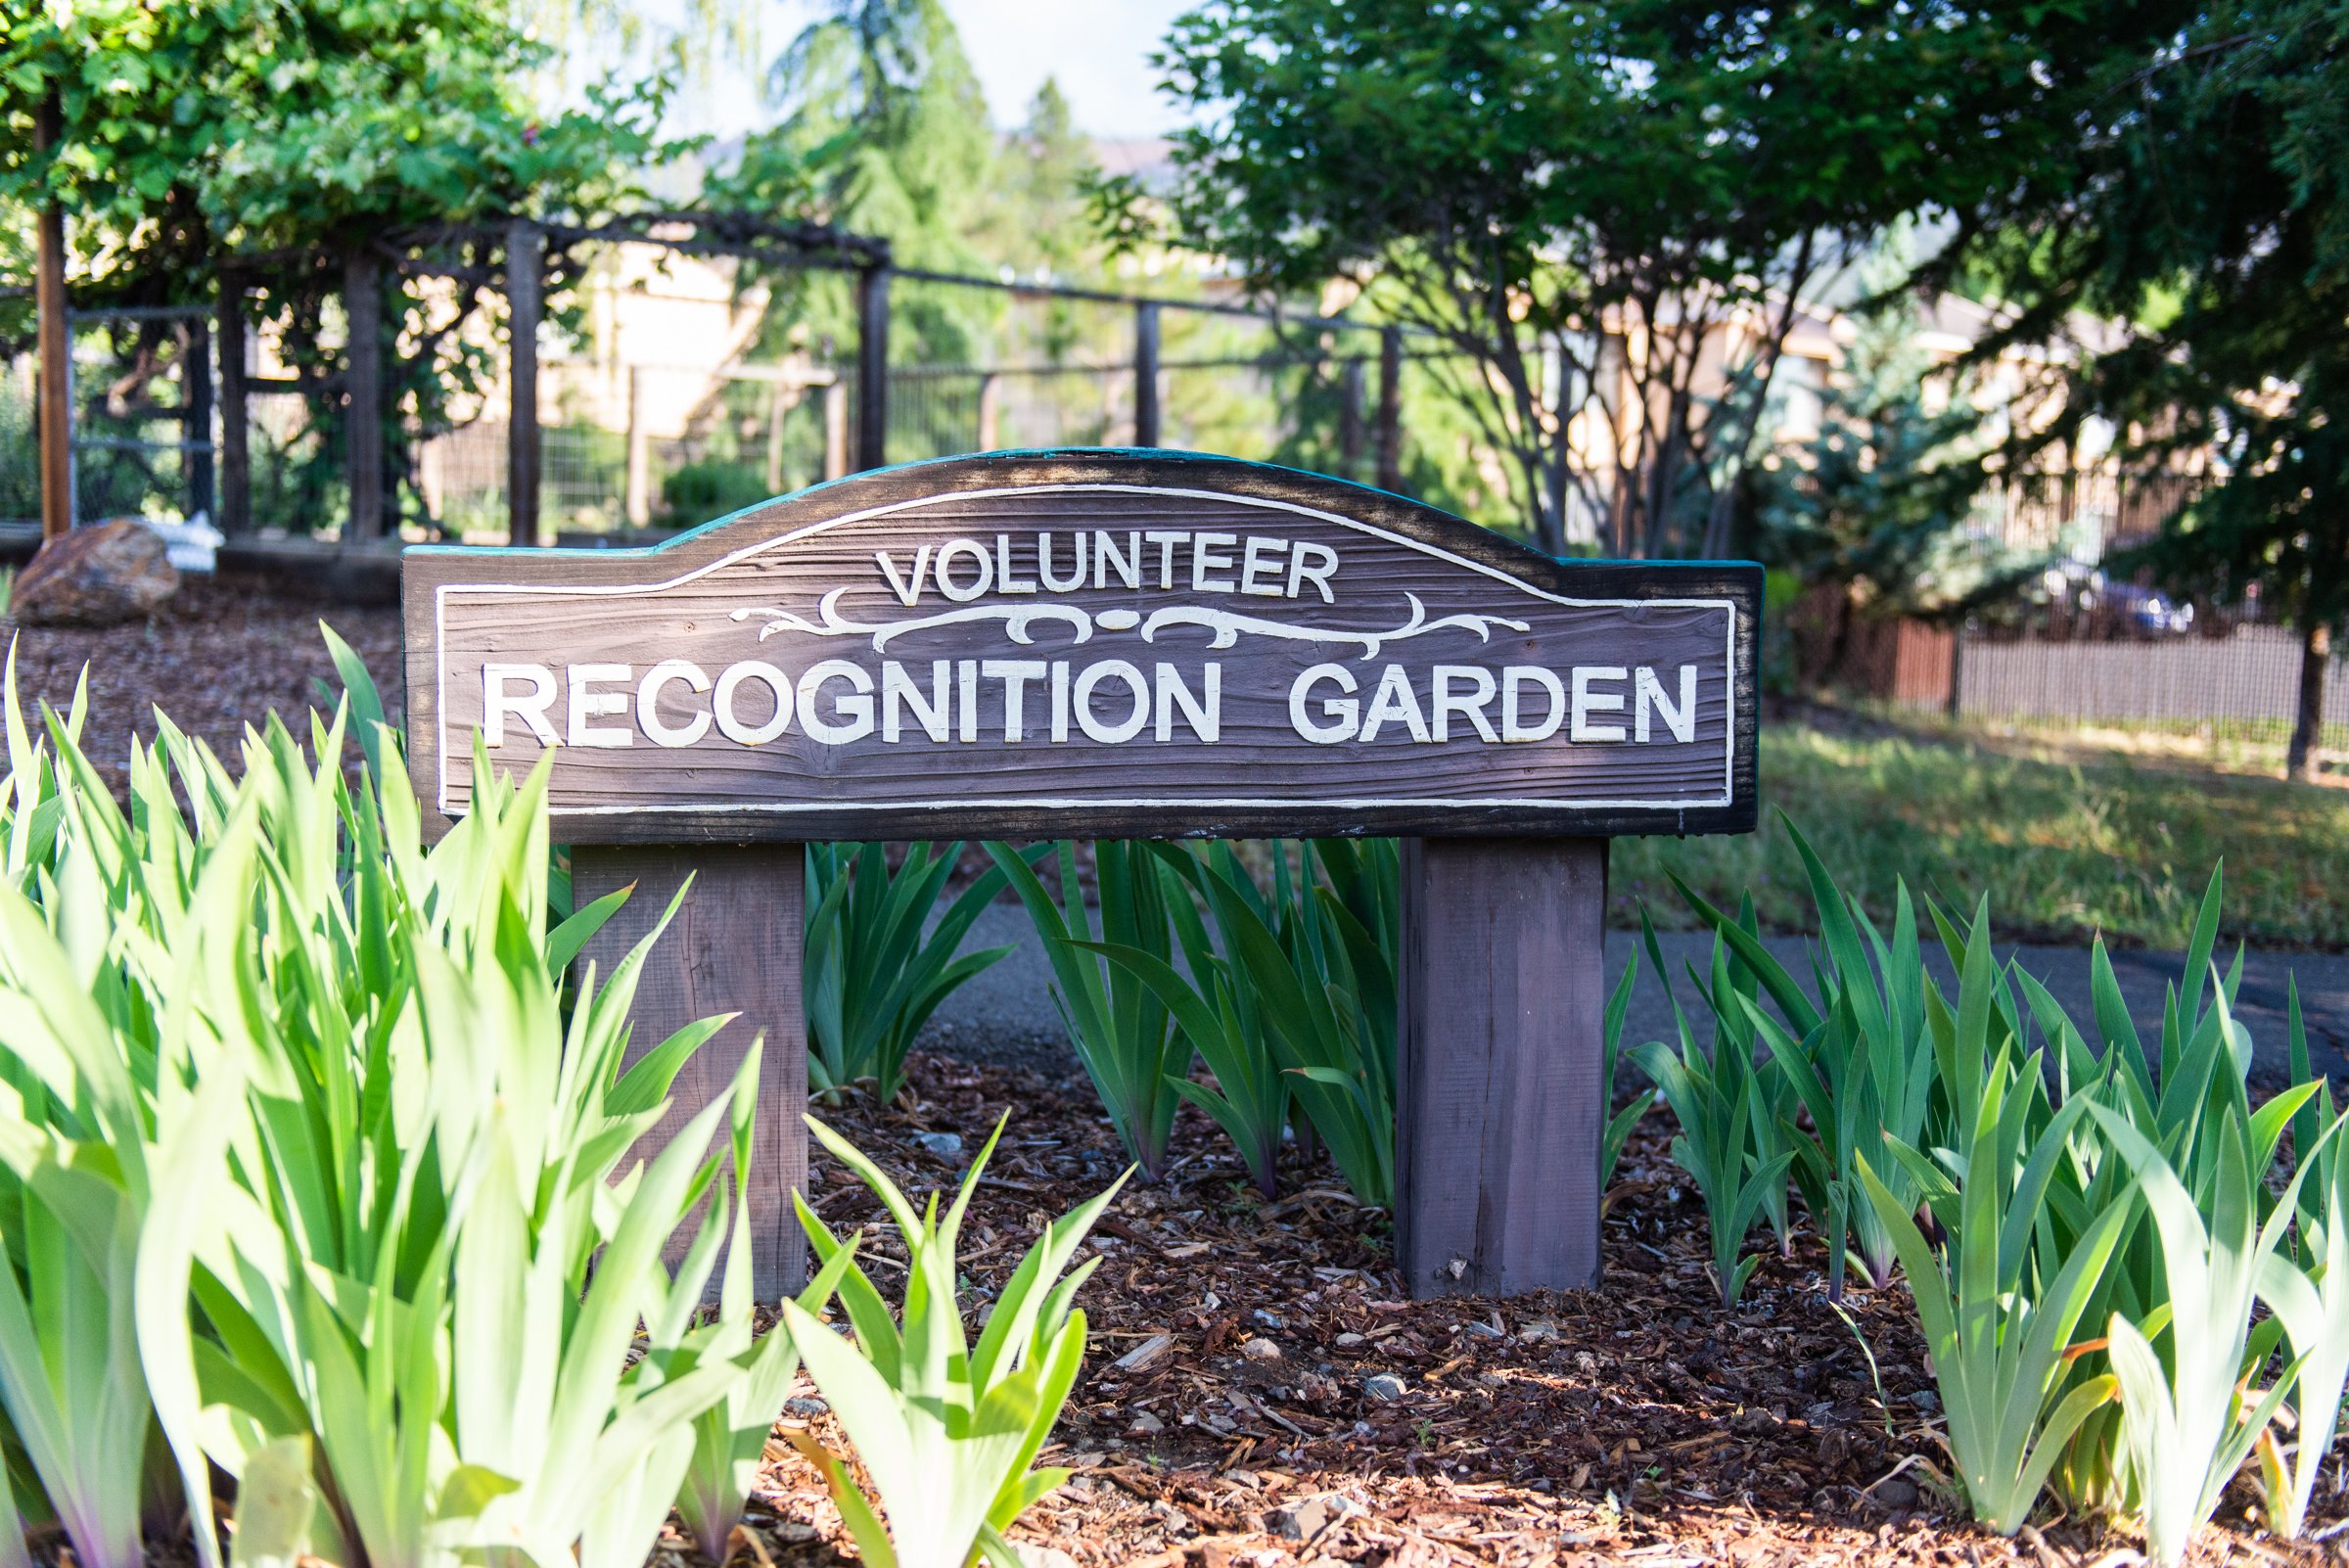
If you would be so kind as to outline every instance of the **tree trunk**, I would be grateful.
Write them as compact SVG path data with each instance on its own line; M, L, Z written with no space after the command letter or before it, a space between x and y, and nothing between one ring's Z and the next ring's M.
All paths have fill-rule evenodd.
M2316 755L2322 735L2326 682L2330 653L2329 627L2321 621L2313 621L2305 627L2296 719L2287 754L2286 773L2289 778L2313 783L2317 775Z

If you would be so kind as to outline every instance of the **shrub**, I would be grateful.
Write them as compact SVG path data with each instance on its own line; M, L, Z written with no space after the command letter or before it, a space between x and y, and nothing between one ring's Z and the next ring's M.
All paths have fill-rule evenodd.
M863 1561L875 1568L963 1568L981 1551L998 1568L1020 1568L1003 1533L1021 1512L1067 1478L1066 1469L1031 1470L1079 1373L1085 1340L1085 1315L1071 1301L1100 1261L1091 1258L1061 1278L1087 1231L1126 1179L1045 1227L997 1298L975 1345L966 1340L959 1302L956 1252L961 1221L1001 1130L1001 1123L974 1161L943 1222L935 1196L920 1214L878 1167L811 1117L808 1127L883 1201L909 1254L904 1295L896 1317L862 1269L848 1262L839 1292L856 1339L852 1349L797 1304L785 1304L783 1316L817 1385L835 1411L878 1496L869 1498L854 1485L843 1461L802 1431L792 1439L821 1469ZM817 1256L835 1265L847 1249L802 1201L799 1215Z
M1000 868L985 873L957 896L933 927L929 918L963 849L959 842L944 846L912 844L896 873L890 872L883 845L812 844L806 847L804 996L809 1039L810 1085L833 1100L851 1083L870 1081L879 1099L892 1101L902 1087L904 1055L925 1023L951 992L1012 950L1007 945L957 956L971 925L1007 884Z

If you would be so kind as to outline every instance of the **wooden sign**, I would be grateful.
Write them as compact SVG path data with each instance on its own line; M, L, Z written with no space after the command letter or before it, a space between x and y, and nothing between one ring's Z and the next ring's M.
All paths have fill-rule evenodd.
M1560 563L1407 499L1330 479L1210 456L1079 450L954 459L864 475L754 507L648 551L414 550L404 564L409 756L420 795L445 818L467 810L477 738L500 771L523 772L552 751L551 806L583 898L635 881L630 916L590 950L608 964L690 870L699 876L687 915L644 999L662 1026L738 1008L768 1034L772 1106L804 1093L798 989L799 853L708 848L844 839L1406 835L1406 888L1398 1236L1414 1289L1506 1289L1587 1282L1596 1269L1597 1036L1606 835L1748 831L1755 821L1755 657L1762 572L1754 566ZM776 1246L797 1257L783 1190L805 1168L797 1118L777 1116L783 1158L765 1194ZM706 1049L713 1084L732 1066Z
M518 771L556 750L551 795L560 836L582 843L966 837L1717 832L1753 823L1752 648L1760 575L1754 568L1562 565L1400 497L1309 476L1212 458L1087 454L920 464L758 506L656 550L561 554L411 551L406 587L414 757L425 798L452 816L465 810L474 735Z

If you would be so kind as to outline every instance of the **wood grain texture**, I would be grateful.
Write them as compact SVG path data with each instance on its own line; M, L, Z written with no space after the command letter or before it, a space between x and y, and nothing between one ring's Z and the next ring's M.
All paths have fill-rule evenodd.
M764 1037L758 1086L758 1129L750 1182L756 1296L768 1304L801 1287L805 1272L805 1238L792 1212L791 1193L806 1182L806 1040L802 1008L803 850L796 844L760 844L700 853L661 847L581 847L574 852L573 885L579 905L633 883L633 896L583 950L578 961L604 976L653 928L689 874L693 883L674 920L649 953L636 996L630 1061L687 1023L717 1013L741 1013L700 1049L674 1082L670 1111L637 1154L644 1159L730 1083L755 1038ZM672 1266L691 1237L686 1228L670 1239Z
M1411 1296L1506 1295L1597 1283L1601 1097L1605 842L1591 839L1427 839L1405 841L1396 1213L1398 1262Z
M577 553L414 550L404 566L411 762L427 805L461 814L471 788L466 755L484 716L484 665L542 667L561 684L544 715L566 743L574 668L600 664L629 673L579 689L626 699L608 723L630 733L627 745L561 745L551 792L560 836L574 843L804 839L1412 833L1484 834L1744 831L1753 824L1754 659L1761 574L1752 566L1558 563L1451 516L1347 482L1221 459L1157 452L1079 451L944 460L863 476L757 507L654 550ZM1432 733L1437 665L1452 667L1455 693L1532 666L1570 682L1573 669L1653 667L1672 692L1679 668L1696 669L1693 735L1683 741L1658 724L1646 744L1573 739L1568 726L1542 741L1497 745L1455 710L1444 741L1414 739L1411 717L1391 711L1378 734L1324 746L1301 737L1291 698L1302 673L1339 665L1357 689L1324 678L1307 708L1350 696L1366 719L1388 669L1400 668ZM804 711L783 733L749 744L710 726L677 750L656 746L640 726L638 678L673 659L709 676L755 660L796 678L821 660L845 660L880 686L892 662L926 701L938 697L940 661L953 720L942 741L900 701L898 724L832 745L809 733ZM1016 740L1003 680L985 676L965 731L963 661L1020 660L1081 679L1087 667L1122 662L1150 686L1151 723L1122 743L1085 733L1079 713L1053 738L1054 673L1032 677ZM1080 587L950 602L933 587L908 609L876 564L885 549L900 571L971 539L1031 579L1047 531L1065 578L1080 537L1092 555ZM1336 556L1326 603L1312 578L1261 576L1295 594L1234 592L1252 538L1279 542L1267 560L1301 561L1309 544ZM1211 745L1166 695L1161 669L1197 696L1213 664L1221 683L1221 736ZM708 716L715 695L676 680L651 699L651 716L671 729ZM494 765L525 770L542 750L528 727L508 720ZM1124 677L1109 678L1091 705L1106 730L1134 709ZM752 725L775 711L765 685L751 681L736 710ZM1127 558L1139 551L1138 583L1098 561L1103 537ZM838 720L841 699L866 695L836 678L811 705ZM968 617L875 638L873 629L943 612ZM1598 687L1628 702L1608 722L1634 719L1629 677ZM1184 617L1204 610L1249 618L1230 629ZM965 586L984 569L968 545L954 568ZM1548 697L1528 685L1523 712L1540 719ZM1497 696L1479 711L1497 727Z

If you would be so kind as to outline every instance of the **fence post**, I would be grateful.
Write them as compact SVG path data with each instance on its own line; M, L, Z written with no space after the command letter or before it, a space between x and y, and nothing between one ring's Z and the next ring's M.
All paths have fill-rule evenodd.
M821 398L825 435L823 477L826 482L842 479L849 473L849 416L847 389L836 379L823 387Z
M984 452L1000 449L999 424L1001 382L998 376L990 372L982 374L979 381L978 394L976 450Z
M200 316L189 323L189 342L183 365L184 411L182 425L184 474L187 487L186 510L190 523L200 514L217 526L217 507L214 493L215 448L212 443L213 379L211 364L211 329Z
M219 473L220 506L217 525L224 535L239 536L252 531L247 346L242 300L243 283L240 275L224 270L219 274L215 338L219 363L218 393L220 427Z
M348 327L345 372L345 449L349 511L343 542L348 548L382 533L383 494L381 323L381 271L375 256L363 247L347 254L345 265L345 304Z
M506 251L507 289L509 311L509 544L534 547L539 541L540 443L538 422L537 334L542 312L544 233L534 222L517 217L509 223Z
M1363 402L1365 372L1363 359L1358 356L1342 359L1340 366L1339 455L1341 475L1350 480L1359 480L1363 440Z
M1160 313L1158 303L1142 300L1135 305L1134 332L1134 446L1153 449L1161 444L1161 415L1159 390L1160 354Z
M1376 485L1383 490L1399 491L1401 487L1401 415L1402 333L1399 326L1388 325L1380 329L1378 401L1375 435Z
M70 329L66 285L66 247L63 209L54 199L42 204L37 220L36 304L40 374L39 400L39 456L42 489L42 533L44 540L61 536L73 528L75 508L71 439ZM62 135L62 106L54 89L43 101L36 115L36 144L42 152L54 147Z
M887 466L889 295L891 271L887 264L877 263L860 268L857 277L858 345L857 349L856 469L863 472Z
M646 423L645 396L645 372L642 366L631 366L628 375L628 395L624 496L626 521L633 528L644 528L650 525L651 509L649 463L649 431Z
M1955 720L1961 716L1962 703L1962 660L1966 627L1961 619L1952 628L1948 688L1945 704L1945 717Z

